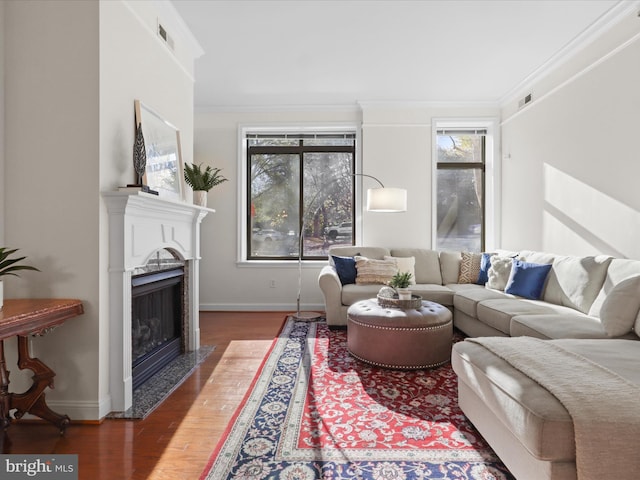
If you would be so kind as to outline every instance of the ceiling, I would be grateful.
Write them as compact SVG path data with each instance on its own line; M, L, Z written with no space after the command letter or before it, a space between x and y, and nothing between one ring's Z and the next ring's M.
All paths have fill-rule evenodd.
M244 1L172 0L173 5L205 52L195 63L195 109L318 106L354 106L359 102L435 102L499 104L522 88L526 81L589 37L622 2L615 0L417 0L409 1L395 0L264 0Z

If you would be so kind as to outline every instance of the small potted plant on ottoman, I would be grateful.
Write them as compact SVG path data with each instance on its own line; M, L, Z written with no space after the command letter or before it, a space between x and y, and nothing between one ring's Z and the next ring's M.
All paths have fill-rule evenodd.
M389 282L389 286L395 289L398 294L399 300L411 300L411 291L408 287L410 286L411 282L412 274L409 272L397 272L392 278Z

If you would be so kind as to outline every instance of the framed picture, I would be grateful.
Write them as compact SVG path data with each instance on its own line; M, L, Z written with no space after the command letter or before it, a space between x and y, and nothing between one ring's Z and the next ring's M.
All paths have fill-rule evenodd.
M136 126L141 124L145 144L146 156L146 168L144 176L144 183L161 197L178 201L183 201L184 185L183 163L181 151L179 130L139 100L135 100L135 116Z

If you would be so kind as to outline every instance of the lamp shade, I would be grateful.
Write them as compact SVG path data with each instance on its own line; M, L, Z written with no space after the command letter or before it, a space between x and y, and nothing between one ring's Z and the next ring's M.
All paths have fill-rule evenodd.
M368 189L367 194L367 211L384 212L403 212L407 210L407 193L406 189L381 187L381 188Z

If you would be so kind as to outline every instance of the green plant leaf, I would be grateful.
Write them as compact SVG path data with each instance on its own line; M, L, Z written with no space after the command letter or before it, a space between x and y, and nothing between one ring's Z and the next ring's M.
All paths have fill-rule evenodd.
M24 270L41 271L33 266L23 265L16 265L27 258L25 256L14 258L8 258L19 250L17 249L8 249L4 247L0 247L0 277L7 275L19 276L13 272Z
M195 191L209 191L215 186L228 180L220 173L221 169L216 167L206 166L203 171L202 164L190 164L186 163L184 170L184 177L187 184Z

